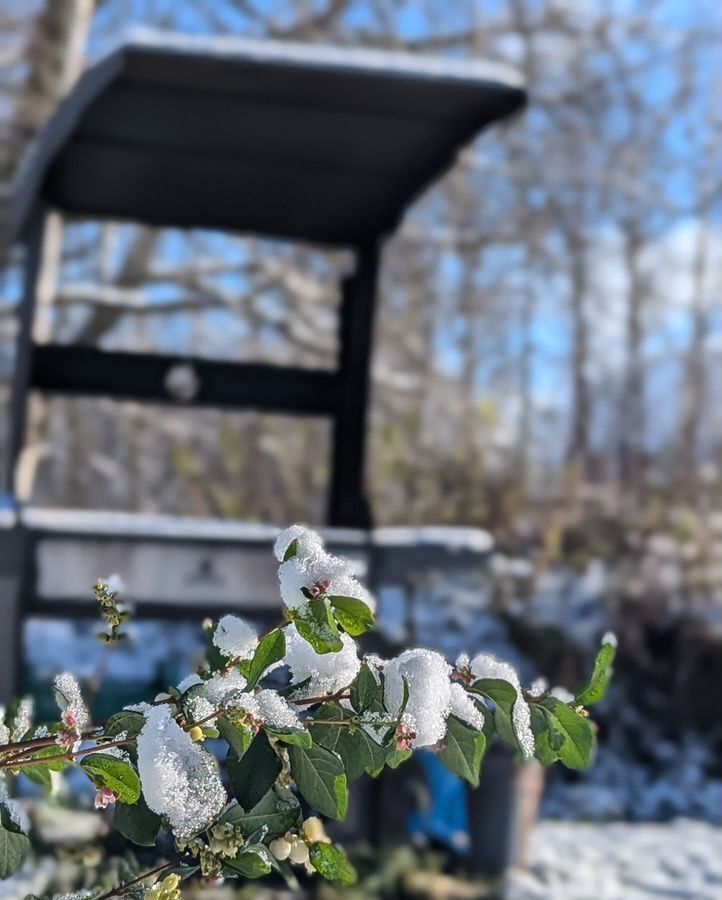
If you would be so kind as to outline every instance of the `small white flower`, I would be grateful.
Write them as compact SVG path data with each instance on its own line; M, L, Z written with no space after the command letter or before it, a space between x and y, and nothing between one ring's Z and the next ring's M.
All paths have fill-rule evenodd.
M292 844L283 837L279 837L270 842L269 848L273 856L280 861L284 861L288 859L291 853Z

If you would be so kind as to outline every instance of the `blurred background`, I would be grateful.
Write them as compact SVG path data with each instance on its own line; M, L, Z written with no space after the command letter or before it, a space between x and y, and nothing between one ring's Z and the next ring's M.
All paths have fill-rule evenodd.
M621 642L614 686L599 713L600 751L590 773L530 775L501 760L512 823L499 857L515 866L500 882L475 866L475 803L423 763L382 800L404 807L398 834L378 851L360 850L366 876L357 897L481 897L502 889L511 898L721 897L722 724L718 695L722 682L722 143L722 15L713 1L559 0L0 0L0 214L8 207L19 162L84 69L141 28L162 44L164 32L362 47L508 64L520 72L529 94L527 109L481 134L413 206L383 250L375 329L365 475L375 528L373 540L336 534L378 591L382 639L397 648L411 643L440 649L452 660L461 650L487 649L517 665L525 682L539 675L569 688L585 673L604 630L615 629ZM260 621L274 610L273 568L255 561L269 551L273 528L294 521L325 525L332 437L328 422L267 413L229 412L33 393L29 398L26 442L13 491L0 509L13 531L18 500L41 529L61 521L65 540L44 551L38 594L58 600L56 611L20 604L16 668L21 689L35 693L41 716L50 678L61 668L72 667L99 698L95 714L163 688L191 668L201 647L202 596L210 610L246 604ZM50 227L54 263L41 286L33 329L36 342L332 370L338 362L339 279L351 268L348 253L254 237L55 217ZM167 602L185 597L187 611L139 615L130 644L110 655L97 643L90 592L93 579L117 568L133 595L149 570L162 580L167 563L140 557L124 538L155 535L166 529L193 549L193 535L253 546L243 587L223 554L174 557ZM20 246L5 247L0 264L0 467L6 480L24 258ZM86 550L72 532L112 531L106 557ZM99 835L74 833L65 850L68 859ZM80 597L72 571L79 565L89 593ZM354 836L362 847L372 839L360 823Z

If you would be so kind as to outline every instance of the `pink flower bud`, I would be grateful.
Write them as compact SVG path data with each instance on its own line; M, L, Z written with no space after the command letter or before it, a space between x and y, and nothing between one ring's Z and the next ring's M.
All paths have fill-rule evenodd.
M62 714L61 718L64 723L71 728L77 729L79 722L77 714L72 708L68 707Z
M117 796L111 788L103 787L97 791L94 802L95 809L104 809L108 807L108 805L115 803L117 799Z

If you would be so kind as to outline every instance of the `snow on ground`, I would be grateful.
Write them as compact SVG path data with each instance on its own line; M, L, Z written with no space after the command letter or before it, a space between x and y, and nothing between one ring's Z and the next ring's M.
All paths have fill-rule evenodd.
M511 873L507 900L642 900L646 898L674 898L678 900L720 900L722 896L722 826L686 819L661 824L621 823L598 824L552 821L540 821L533 832L528 870Z

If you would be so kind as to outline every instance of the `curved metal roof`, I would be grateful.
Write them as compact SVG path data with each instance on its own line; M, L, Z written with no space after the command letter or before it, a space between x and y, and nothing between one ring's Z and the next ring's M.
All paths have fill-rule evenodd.
M37 199L70 213L138 221L155 225L225 229L335 245L361 245L393 229L407 204L454 160L457 150L485 126L520 109L526 96L514 70L473 61L445 60L388 52L219 38L205 39L143 34L88 69L34 145L20 169L15 186L6 238L20 236Z

